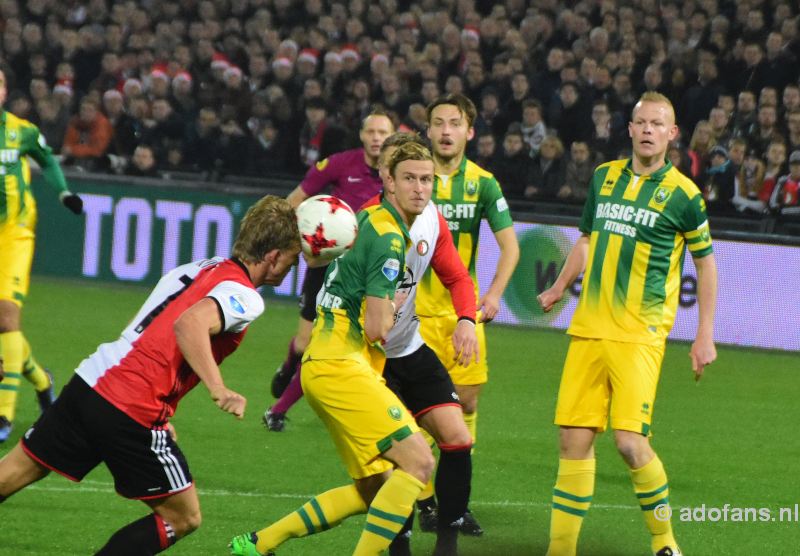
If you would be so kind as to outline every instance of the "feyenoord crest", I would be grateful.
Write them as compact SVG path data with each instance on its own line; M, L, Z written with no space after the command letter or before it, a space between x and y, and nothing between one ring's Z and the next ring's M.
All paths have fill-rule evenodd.
M419 256L424 256L428 253L429 249L429 245L427 241L423 239L422 239L417 243L416 247L416 250Z
M664 204L669 198L671 194L670 190L665 187L658 187L655 191L653 197L653 201L657 204Z
M474 180L467 180L465 183L465 189L468 195L474 195L477 191L478 185L476 181Z

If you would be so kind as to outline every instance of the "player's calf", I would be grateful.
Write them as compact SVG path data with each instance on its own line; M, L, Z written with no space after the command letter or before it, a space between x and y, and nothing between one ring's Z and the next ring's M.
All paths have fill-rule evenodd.
M151 514L129 524L115 532L103 548L98 551L95 556L145 556L162 552L168 548L177 541L179 537L173 527L157 514Z

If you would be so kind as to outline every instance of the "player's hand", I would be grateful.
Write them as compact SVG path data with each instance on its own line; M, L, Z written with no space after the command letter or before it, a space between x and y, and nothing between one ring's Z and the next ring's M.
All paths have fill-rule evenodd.
M171 424L173 423L167 423L166 428L169 435L173 441L177 442L178 438L178 436L175 427Z
M455 352L454 360L460 365L465 367L469 365L474 356L476 364L479 360L479 346L474 323L465 319L460 319L452 336L452 341Z
M716 349L712 338L702 338L698 337L692 345L690 351L689 356L692 362L692 369L695 374L695 380L699 381L703 375L704 367L710 364L716 359L717 355Z
M488 292L479 300L478 308L481 312L480 322L489 322L493 320L499 311L500 305L500 295Z
M545 313L551 311L555 304L561 300L564 294L564 290L554 286L537 295L537 300Z
M76 194L72 193L68 191L65 191L61 194L60 199L63 205L72 212L77 215L82 214L83 210L83 200Z
M211 391L211 395L212 399L219 408L228 413L231 413L239 419L243 418L247 402L243 396L223 386L221 386Z

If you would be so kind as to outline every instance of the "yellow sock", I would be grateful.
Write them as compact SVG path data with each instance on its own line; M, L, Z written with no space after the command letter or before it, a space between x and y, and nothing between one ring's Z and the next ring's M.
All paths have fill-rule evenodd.
M16 402L22 371L23 364L24 338L21 331L0 333L0 356L2 354L5 376L0 385L0 416L6 417L9 421L13 422L15 416Z
M387 482L381 487L369 508L365 525L353 556L377 556L387 549L397 534L402 528L413 509L413 505L424 485L418 480L409 474L401 470L395 470Z
M425 486L419 495L418 500L427 500L435 495L434 482L432 477ZM425 430L421 428L421 432L424 438L433 451L436 445L435 439Z
M473 440L473 445L477 444L477 420L478 414L476 410L474 413L462 413L464 421Z
M366 512L367 507L354 485L348 485L327 491L311 499L296 511L286 516L277 522L257 532L257 538L256 549L263 554L275 548L290 538L296 538L324 531L336 525L349 516Z
M667 477L660 459L656 456L649 463L638 469L631 470L631 476L635 492L641 507L646 524L652 536L651 545L654 553L666 546L675 548L677 544L673 534L670 520L671 510L669 506L669 490Z
M594 488L596 464L596 459L578 460L560 459L557 479L553 494L550 531L550 542L547 553L548 556L572 556L576 554L578 538L583 519L588 511L592 499Z
M29 343L23 335L23 367L22 374L28 381L32 383L37 392L43 392L51 386L50 379L45 371L34 358Z

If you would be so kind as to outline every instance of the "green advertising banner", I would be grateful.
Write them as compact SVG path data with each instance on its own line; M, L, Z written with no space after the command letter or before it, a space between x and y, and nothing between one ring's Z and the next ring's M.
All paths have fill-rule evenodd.
M242 215L259 196L207 191L177 186L139 186L117 182L107 183L88 181L72 182L71 188L84 199L85 214L78 219L64 209L48 186L39 177L34 184L38 206L37 244L33 269L33 273L109 281L120 281L152 285L165 273L180 264L216 255L228 257Z

